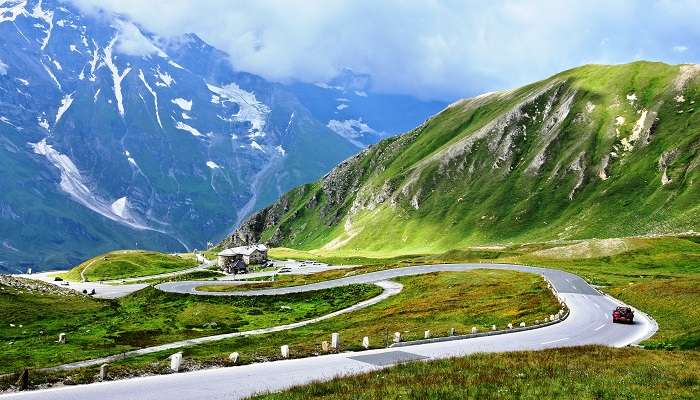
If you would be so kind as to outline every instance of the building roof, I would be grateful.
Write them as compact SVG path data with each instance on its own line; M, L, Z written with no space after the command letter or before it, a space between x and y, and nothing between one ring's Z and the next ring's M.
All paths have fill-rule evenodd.
M247 246L243 246L232 248L226 249L217 254L220 256L226 256L247 255L251 255L255 251L265 252L269 249L265 245L261 244L257 244L255 245Z

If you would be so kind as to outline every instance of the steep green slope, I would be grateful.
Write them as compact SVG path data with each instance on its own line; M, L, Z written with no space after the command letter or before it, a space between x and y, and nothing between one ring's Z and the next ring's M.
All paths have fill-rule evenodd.
M253 216L222 244L227 245L256 241L292 248L374 253L434 252L471 244L623 236L681 232L700 229L700 188L698 183L700 160L700 120L694 109L698 93L700 66L640 62L613 66L590 65L566 71L545 80L512 91L486 94L457 102L407 134L386 140L343 162L320 181L291 190L276 203Z

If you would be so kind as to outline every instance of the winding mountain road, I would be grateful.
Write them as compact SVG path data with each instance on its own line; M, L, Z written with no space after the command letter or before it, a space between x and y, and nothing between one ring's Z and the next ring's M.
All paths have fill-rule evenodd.
M561 322L541 328L498 335L356 352L352 352L166 375L137 378L126 380L11 394L0 398L37 399L161 399L166 398L189 399L236 399L267 391L278 391L296 385L331 379L337 376L373 371L404 361L437 359L467 355L478 352L504 352L597 344L618 347L637 343L651 336L657 329L656 324L649 316L637 311L634 325L620 325L611 323L611 310L622 303L600 293L575 274L552 269L500 264L455 264L416 266L382 271L300 286L240 292L209 293L205 295L248 296L282 294L336 287L356 283L369 283L389 280L396 277L446 271L465 271L477 269L503 269L540 274L546 278L569 308L569 316ZM159 289L170 292L204 294L195 290L202 282L170 282L158 285Z

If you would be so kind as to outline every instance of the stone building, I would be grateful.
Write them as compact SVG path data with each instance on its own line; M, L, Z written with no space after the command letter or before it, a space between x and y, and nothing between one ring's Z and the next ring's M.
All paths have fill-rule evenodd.
M249 265L262 264L266 263L268 260L268 250L266 246L261 244L249 246L243 246L226 249L218 253L218 266L227 273L246 273Z

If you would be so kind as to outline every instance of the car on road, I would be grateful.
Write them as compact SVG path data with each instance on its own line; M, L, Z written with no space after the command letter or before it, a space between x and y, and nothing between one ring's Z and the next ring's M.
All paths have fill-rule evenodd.
M279 273L288 273L292 272L292 269L287 267L285 267L280 269L276 272Z
M634 312L631 308L627 307L618 307L612 312L613 323L624 323L633 324Z

